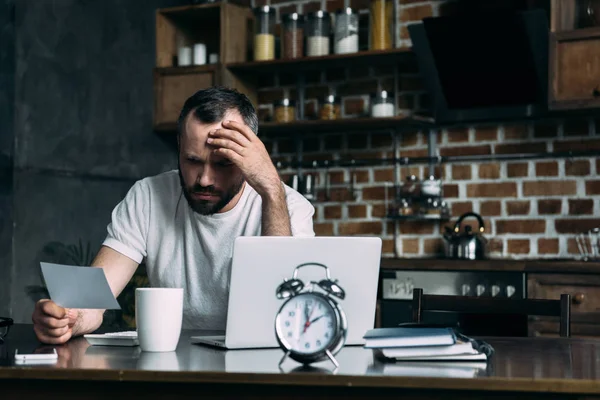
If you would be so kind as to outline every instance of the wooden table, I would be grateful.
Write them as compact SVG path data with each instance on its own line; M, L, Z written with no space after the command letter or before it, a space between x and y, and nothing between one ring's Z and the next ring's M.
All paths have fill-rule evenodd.
M89 346L85 339L77 338L58 348L59 360L55 366L14 366L13 358L15 347L22 352L34 350L38 345L30 325L17 325L10 332L6 343L0 346L0 399L28 398L63 399L79 398L106 399L128 396L139 398L236 398L259 399L267 397L294 399L401 397L414 399L435 398L487 398L502 399L531 398L600 398L600 340L590 339L534 338L486 338L497 352L490 362L479 366L414 363L382 363L374 357L372 351L355 346L345 347L336 357L341 365L336 371L330 362L317 363L313 368L303 369L290 359L285 362L281 371L277 365L283 353L278 349L228 351L190 344L189 337L198 331L183 331L177 351L170 353L142 353L139 348Z

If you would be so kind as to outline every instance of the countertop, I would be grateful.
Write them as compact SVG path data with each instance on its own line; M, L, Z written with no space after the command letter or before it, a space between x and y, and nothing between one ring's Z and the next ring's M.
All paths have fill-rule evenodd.
M570 259L561 260L543 259L530 259L526 260L504 259L468 260L461 260L438 258L381 258L381 270L422 270L461 271L467 270L478 271L517 271L529 273L570 273L593 274L600 273L600 261L581 261Z
M230 388L236 385L272 385L302 392L302 387L349 388L431 390L493 392L511 392L583 394L600 394L600 340L565 338L483 338L495 348L495 354L488 363L430 363L408 362L386 363L378 360L372 351L359 346L344 347L336 357L340 364L338 370L328 361L318 363L309 368L303 368L289 358L279 370L278 363L284 353L279 349L241 350L228 351L190 343L190 336L202 332L183 330L176 353L144 353L138 348L90 346L84 338L77 338L61 346L56 346L59 356L58 364L51 366L26 367L14 366L12 359L15 348L33 350L39 345L33 334L31 325L16 325L9 334L6 343L0 347L0 387L18 387L22 391L34 386L32 381L43 380L48 384L52 381L58 381L53 387L69 387L79 381L121 384L125 382L208 384L225 384ZM102 385L97 384L98 390L102 391Z

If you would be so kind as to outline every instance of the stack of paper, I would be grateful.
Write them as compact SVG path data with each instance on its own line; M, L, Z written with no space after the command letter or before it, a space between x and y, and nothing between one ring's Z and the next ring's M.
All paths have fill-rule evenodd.
M384 358L407 361L455 361L459 360L480 361L487 361L487 356L474 348L471 342L458 340L452 328L421 328L417 327L399 328L379 328L368 331L364 337L366 341L365 348L370 348L376 350L377 354Z

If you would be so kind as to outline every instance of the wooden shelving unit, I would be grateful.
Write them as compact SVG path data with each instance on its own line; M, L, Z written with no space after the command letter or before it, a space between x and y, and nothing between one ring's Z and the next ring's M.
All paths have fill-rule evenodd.
M249 88L226 69L225 64L245 61L252 15L249 7L223 0L218 3L184 6L160 9L156 11L156 63L154 71L154 127L158 130L166 131L174 126L185 99L201 88L217 85L224 85L236 87L242 91L252 93L255 88ZM177 67L177 50L180 45L192 46L198 42L206 44L206 54L215 53L219 54L219 64Z
M320 70L329 68L346 67L349 65L355 66L392 65L400 65L413 63L417 62L415 56L411 49L403 48L398 49L373 51L364 51L347 54L335 54L323 56L309 57L305 57L294 59L279 59L267 61L253 61L227 64L227 68L231 71L235 73L245 74L270 73L281 71L288 73L293 73L314 70Z
M185 99L201 88L216 85L233 86L245 94L257 105L258 77L262 75L283 72L300 76L303 72L353 66L416 66L416 58L411 49L406 48L376 51L362 51L356 53L292 59L278 59L266 61L247 61L250 57L251 31L253 16L249 7L241 6L226 0L218 3L185 6L160 9L156 11L156 67L154 71L154 90L155 96L154 129L163 133L174 132L178 115ZM391 118L357 118L328 121L314 120L300 120L290 123L265 122L260 124L259 130L264 133L290 133L377 129L403 130L425 128L433 122L424 118L399 116ZM178 67L176 61L177 49L181 43L191 45L197 42L206 43L208 53L219 52L219 64Z

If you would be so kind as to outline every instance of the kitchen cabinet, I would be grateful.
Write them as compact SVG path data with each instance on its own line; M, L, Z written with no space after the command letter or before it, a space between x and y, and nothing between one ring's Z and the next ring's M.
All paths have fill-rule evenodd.
M597 0L575 1L552 0L551 9L551 31L549 37L549 109L554 110L568 110L600 108L600 4Z
M570 294L572 299L571 310L571 324L572 336L600 336L600 276L585 274L560 274L552 273L548 274L537 273L527 275L527 297L535 299L552 299L559 298L562 293ZM545 317L530 318L529 333L533 336L550 336L558 332L558 321L554 319Z

